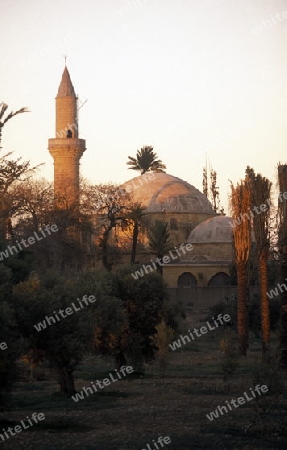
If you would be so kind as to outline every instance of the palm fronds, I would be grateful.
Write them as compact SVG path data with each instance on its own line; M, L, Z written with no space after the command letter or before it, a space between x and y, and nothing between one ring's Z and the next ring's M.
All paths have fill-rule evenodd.
M25 112L29 112L28 108L27 107L23 107L18 110L14 112L12 111L5 117L4 117L6 112L8 108L8 106L6 103L2 102L1 104L0 102L0 143L1 145L2 133L2 129L7 122L13 117L17 115Z
M127 165L132 166L128 168L130 169L139 171L143 174L149 171L159 172L163 172L166 167L161 160L157 159L158 158L157 154L153 150L153 146L144 146L139 150L138 150L135 158L128 155L129 162L128 160Z

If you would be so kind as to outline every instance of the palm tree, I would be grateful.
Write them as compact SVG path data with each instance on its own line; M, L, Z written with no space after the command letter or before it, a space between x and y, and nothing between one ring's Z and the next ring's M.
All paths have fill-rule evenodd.
M270 241L269 235L270 219L270 204L266 202L269 201L272 183L260 174L255 175L254 170L247 166L246 173L246 180L249 186L251 199L251 203L252 207L258 207L262 205L267 205L260 209L260 213L256 213L252 220L257 249L257 255L259 274L260 293L261 303L261 328L262 350L262 358L265 359L269 356L270 329L270 308L269 299L267 295L268 288L267 265L267 261L269 253Z
M156 153L154 153L152 146L143 146L137 153L136 158L128 156L129 160L126 165L132 166L128 168L130 169L140 171L142 175L148 171L159 172L163 172L166 167L161 160L157 159L158 157Z
M287 205L286 200L278 201L279 230L278 244L281 260L281 281L283 285L287 278ZM280 328L280 351L281 349L280 362L282 369L287 369L287 291L283 290L281 294ZM278 164L278 178L280 193L284 193L287 192L287 165Z
M20 113L29 112L27 108L25 107L22 108L15 112L11 111L9 114L8 113L4 119L4 116L8 108L8 105L3 102L1 103L0 104L0 143L1 145L2 135L2 129L6 123L8 121L13 117Z
M241 218L240 223L233 227L234 244L235 254L235 260L237 275L238 292L237 299L237 329L239 340L239 350L241 355L246 355L248 346L248 303L249 296L247 279L251 242L251 224L248 213L250 212L250 192L247 184L245 181L241 181L235 188L231 182L231 203L232 215L234 219ZM247 215L247 220L245 215Z
M22 174L26 174L29 169L29 162L22 162L20 165L21 159L20 157L15 161L7 161L7 157L11 155L11 151L3 156L0 156L0 236L5 237L5 233L6 227L5 222L7 218L8 210L9 208L7 202L7 193L8 189L14 181L20 178ZM1 151L2 131L5 124L13 117L21 113L28 112L28 109L24 107L19 110L15 112L11 112L5 116L5 114L9 106L3 102L0 105L0 149Z
M135 264L136 252L140 224L142 220L145 215L145 210L146 208L140 203L135 203L135 204L131 206L130 210L127 217L131 220L133 227L132 245L131 258L131 264Z
M162 259L165 254L174 247L174 246L170 237L169 227L167 222L156 220L150 227L148 234L149 244L150 249L152 254L156 255L158 258ZM158 272L162 275L163 271L162 266L158 266Z

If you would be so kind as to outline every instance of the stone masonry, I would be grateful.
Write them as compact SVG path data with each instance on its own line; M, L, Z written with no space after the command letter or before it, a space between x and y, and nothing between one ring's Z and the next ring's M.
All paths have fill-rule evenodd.
M55 206L59 208L65 208L73 206L77 206L79 198L79 162L86 148L85 140L78 138L77 98L70 77L67 67L65 66L58 92L56 99L56 137L49 140L49 144L48 149L54 160L54 188Z

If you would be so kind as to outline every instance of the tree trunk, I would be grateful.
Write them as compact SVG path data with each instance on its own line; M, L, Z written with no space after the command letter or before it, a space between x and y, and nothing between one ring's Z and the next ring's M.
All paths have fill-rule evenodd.
M280 358L280 364L283 369L287 370L287 292L285 289L281 294L281 300L280 323L280 347L281 351ZM281 282L283 285L287 278L287 245L284 245L282 250L281 271Z
M6 228L7 210L7 205L6 207L3 191L1 191L0 204L0 239L4 241L5 241L6 237Z
M101 241L102 253L102 260L103 264L107 271L111 271L112 269L112 263L109 262L108 257L108 241L110 232L112 228L110 225L108 228L106 228L103 234L102 243Z
M287 220L286 201L281 201L283 202L278 202L280 222L279 233L279 240L278 238L281 260L281 283L284 284L287 278ZM283 369L287 370L287 292L285 289L281 294L280 328L280 364ZM278 164L278 174L279 188L281 193L286 192L287 190L287 164Z
M261 329L262 351L262 359L264 360L268 359L269 354L270 332L270 310L269 299L267 295L268 287L267 273L266 256L264 252L260 252L258 260L259 264L260 289L261 305Z
M135 264L136 253L137 243L139 231L138 221L136 219L134 223L133 238L132 247L131 260L131 264Z
M248 296L246 288L246 264L241 262L237 264L238 295L237 298L237 330L239 342L239 354L246 356L247 352L248 344Z
M157 264L157 269L156 269L158 273L162 276L163 276L163 265L158 264L160 263L155 263ZM163 264L162 261L164 254L157 254L156 257L157 255L157 259L159 259L161 263L162 264Z
M121 367L126 365L127 363L126 359L123 353L124 352L119 352L115 357L115 365L117 370L119 370Z
M70 396L75 394L76 393L75 388L73 375L73 371L70 369L66 367L60 366L62 367L58 367L58 381L60 385L60 391L62 394Z

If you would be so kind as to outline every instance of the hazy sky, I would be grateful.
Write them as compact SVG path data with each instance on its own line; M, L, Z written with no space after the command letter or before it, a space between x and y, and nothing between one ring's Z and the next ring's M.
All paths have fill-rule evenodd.
M38 175L52 180L53 174L53 160L47 149L48 138L55 137L55 98L64 67L64 54L68 55L67 65L77 94L82 102L87 101L80 111L80 137L86 139L87 149L81 160L81 174L95 183L112 181L123 182L135 176L136 172L127 169L126 163L128 155L134 156L142 145L152 145L167 167L167 172L185 180L202 190L202 169L207 158L218 173L221 202L226 207L230 181L236 182L243 176L247 164L275 182L277 162L287 162L287 0L132 0L1 0L0 10L1 40L0 79L0 101L5 101L13 111L25 105L32 111L14 118L5 126L2 144L5 150L12 150L34 164L45 163Z

